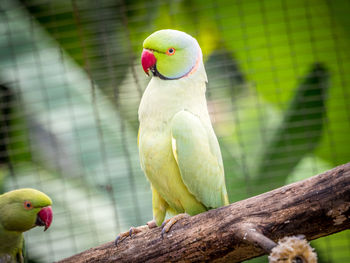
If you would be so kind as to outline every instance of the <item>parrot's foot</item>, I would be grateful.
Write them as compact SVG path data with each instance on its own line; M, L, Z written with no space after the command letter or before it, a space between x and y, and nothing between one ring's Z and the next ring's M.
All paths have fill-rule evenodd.
M172 226L178 221L184 218L189 217L189 215L185 213L181 213L183 214L179 214L171 218L166 220L163 222L161 227L162 227L161 235L163 239L163 237L164 233L168 233Z
M131 237L131 236L144 231L148 229L154 228L157 226L155 221L153 220L148 222L147 221L147 225L141 226L134 228L136 227L131 227L128 231L121 233L118 235L115 241L115 246L116 246L121 242L127 237Z

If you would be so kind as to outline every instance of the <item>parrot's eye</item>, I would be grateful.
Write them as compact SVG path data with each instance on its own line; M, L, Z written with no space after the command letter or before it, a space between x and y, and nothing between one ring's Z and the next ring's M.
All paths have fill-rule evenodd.
M175 49L173 48L169 48L166 52L166 54L170 56L175 54Z
M24 207L29 210L33 208L32 203L29 201L25 201L24 203Z

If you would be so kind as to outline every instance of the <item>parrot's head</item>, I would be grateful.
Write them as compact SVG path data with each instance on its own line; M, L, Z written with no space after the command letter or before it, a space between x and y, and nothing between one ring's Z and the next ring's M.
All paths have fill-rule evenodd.
M13 231L24 232L36 226L45 226L45 230L49 227L52 221L53 216L51 206L52 202L50 198L45 194L37 190L28 188L24 188L11 191L0 195L0 221L2 225L6 230Z
M195 38L183 32L169 29L161 30L155 32L145 39L143 43L143 51L141 57L141 61L143 68L148 76L150 70L156 78L157 77L166 80L171 80L183 78L195 72L202 61L202 53L199 45Z

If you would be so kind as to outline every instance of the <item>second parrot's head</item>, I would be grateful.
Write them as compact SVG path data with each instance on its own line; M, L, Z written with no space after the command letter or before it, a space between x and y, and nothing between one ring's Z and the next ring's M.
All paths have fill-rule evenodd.
M167 80L179 79L189 75L197 70L199 63L202 63L202 53L199 45L195 38L183 32L169 29L161 30L155 32L145 39L143 43L143 50L141 58L141 62L144 70L148 75L150 70L153 74L153 75L162 79Z
M51 224L53 216L51 206L52 202L50 198L45 194L37 190L29 188L24 188L11 191L0 195L0 211L1 213L0 222L5 229L11 231L24 232L36 226L44 226L46 230Z

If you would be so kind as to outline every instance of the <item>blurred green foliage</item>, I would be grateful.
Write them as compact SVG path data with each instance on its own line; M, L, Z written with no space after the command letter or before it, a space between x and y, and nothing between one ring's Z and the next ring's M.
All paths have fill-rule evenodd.
M38 250L34 244L43 236L35 230L27 237L30 257L45 261L53 261L111 239L119 232L133 225L143 224L151 218L151 199L148 185L139 166L136 142L138 104L148 81L141 70L139 59L143 39L156 29L171 28L185 31L197 38L202 48L209 80L207 93L208 105L223 155L228 189L231 203L297 180L301 180L350 160L350 62L348 49L350 42L350 1L306 0L234 0L146 1L142 0L98 1L65 0L59 1L27 0L5 0L0 3L0 97L1 122L0 137L0 190L24 186L38 187L52 196L56 206L57 215L51 233L45 234L47 250ZM349 231L313 241L321 262L344 262L349 259ZM251 261L265 262L267 258L259 258ZM76 200L79 210L70 201Z
M256 173L257 179L257 185L266 186L259 190L263 191L276 185L277 187L284 184L286 180L296 166L308 153L312 152L318 144L323 130L324 118L326 111L325 99L326 99L329 86L328 82L328 74L325 68L319 64L315 64L308 75L303 79L290 102L289 107L285 110L283 118L269 142L264 148L261 154L261 162Z

